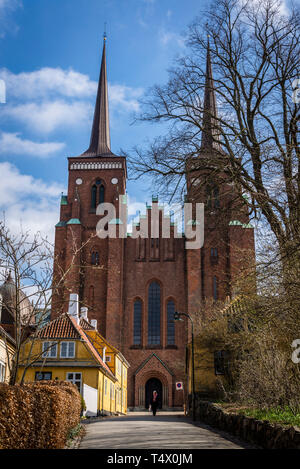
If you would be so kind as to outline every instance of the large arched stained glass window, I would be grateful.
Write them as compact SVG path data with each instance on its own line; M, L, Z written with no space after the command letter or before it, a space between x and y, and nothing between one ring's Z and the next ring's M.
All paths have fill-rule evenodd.
M174 318L175 308L175 304L173 300L169 300L167 304L167 345L175 345L175 327Z
M159 345L161 342L161 296L160 285L156 282L152 282L149 287L148 296L148 345Z
M142 339L141 335L142 329L142 301L137 299L134 303L134 311L133 332L133 344L136 345L141 345Z

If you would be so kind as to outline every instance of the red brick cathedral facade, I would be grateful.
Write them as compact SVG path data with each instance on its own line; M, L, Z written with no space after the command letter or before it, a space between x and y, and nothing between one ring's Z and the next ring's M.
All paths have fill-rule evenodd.
M89 308L89 318L97 320L98 330L122 352L131 365L128 377L128 407L148 407L150 393L155 389L159 392L163 408L181 406L183 401L183 394L175 389L176 381L184 381L185 365L185 353L188 336L186 321L173 323L174 311L194 313L201 310L201 304L205 299L223 300L231 293L230 288L239 267L240 257L239 248L249 248L254 254L254 237L245 209L236 221L231 210L227 210L230 202L227 194L232 194L233 188L224 182L219 187L202 171L197 173L198 178L187 178L188 201L206 202L204 246L200 249L186 249L184 237L178 238L174 237L175 224L170 222L171 235L169 239L162 238L161 227L163 213L155 198L147 209L150 225L151 215L156 208L160 214L159 238L135 239L131 237L99 239L96 235L96 226L99 219L95 211L100 202L109 202L118 207L120 197L126 194L126 159L112 154L110 146L105 40L90 146L86 152L79 156L69 158L69 179L67 196L62 196L60 221L56 226L55 249L54 282L66 271L64 279L53 296L52 318L68 310L69 293L78 293L81 304ZM205 100L205 120L206 130L201 151L214 153L213 118L216 108L209 53L208 55ZM207 179L202 196L200 191L194 192L195 184ZM120 224L118 216L110 223Z

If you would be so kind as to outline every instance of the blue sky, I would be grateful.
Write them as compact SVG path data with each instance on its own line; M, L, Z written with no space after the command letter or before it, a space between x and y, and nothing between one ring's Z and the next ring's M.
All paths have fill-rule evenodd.
M6 104L0 104L0 208L13 228L17 229L21 220L24 227L39 230L53 238L54 224L58 221L60 192L67 189L67 156L77 156L88 148L101 56L104 22L107 22L108 43L107 50L112 150L117 154L120 148L129 150L136 144L142 145L147 139L163 130L144 124L132 125L132 114L139 111L139 99L148 88L156 83L164 83L167 78L167 69L171 66L176 55L184 52L185 31L188 25L207 3L201 0L77 0L0 0L0 79L5 81L7 88ZM132 206L132 213L151 197L151 191L145 191L145 184L129 181L127 188Z

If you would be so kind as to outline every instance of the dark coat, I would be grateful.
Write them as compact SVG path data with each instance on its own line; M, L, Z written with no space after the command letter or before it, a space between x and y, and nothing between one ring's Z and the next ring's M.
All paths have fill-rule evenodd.
M153 410L153 407L157 408L159 404L159 400L158 396L156 396L156 400L154 402L153 397L151 397L150 402L150 404Z

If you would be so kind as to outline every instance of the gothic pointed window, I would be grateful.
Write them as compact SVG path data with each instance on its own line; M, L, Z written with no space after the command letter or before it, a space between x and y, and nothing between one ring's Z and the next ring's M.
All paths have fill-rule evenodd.
M92 210L96 210L97 204L97 186L95 185L92 186L91 195L91 208Z
M211 264L217 264L218 262L218 249L216 248L211 248L210 253L210 258Z
M142 341L142 301L137 299L134 303L134 308L133 329L133 344L136 345L141 345Z
M160 285L156 282L152 282L149 287L148 296L148 345L159 345L161 342L161 292Z
M214 204L214 208L218 208L220 207L219 190L219 189L216 185L213 189L213 196Z
M220 208L219 188L215 185L208 185L206 189L206 193L207 207L210 209Z
M95 252L92 252L91 259L91 264L94 265L99 265L99 253L97 251L93 251Z
M167 345L175 345L175 327L174 318L175 308L175 304L173 300L169 300L167 304Z
M104 203L105 199L105 189L103 185L101 185L99 189L99 201L100 205L102 203Z
M216 276L214 276L213 279L213 298L216 302L218 299L218 280Z

